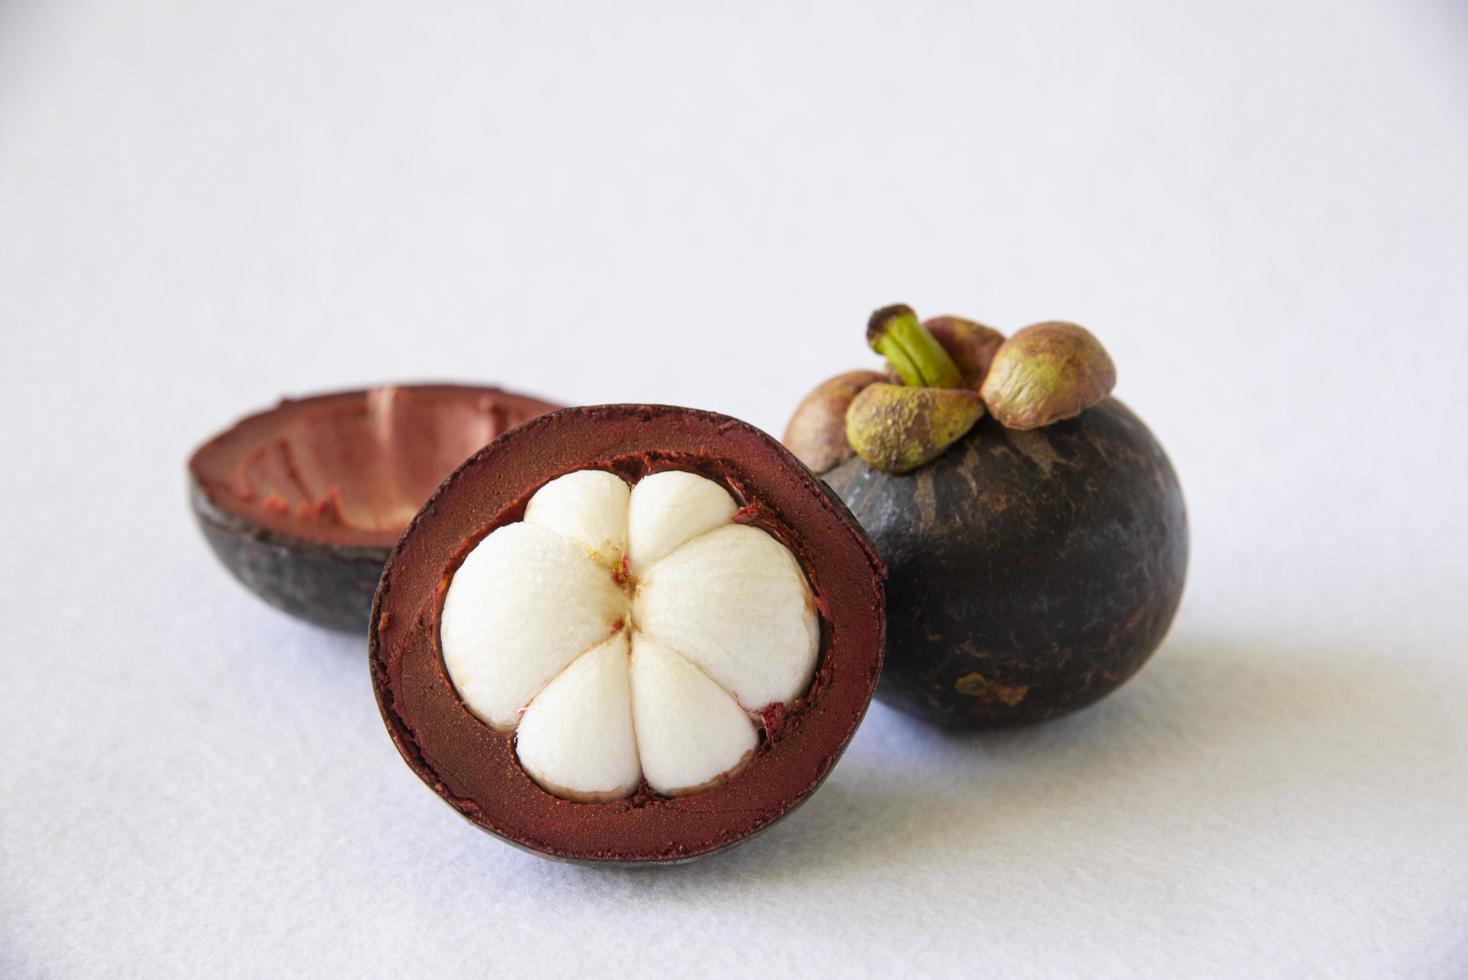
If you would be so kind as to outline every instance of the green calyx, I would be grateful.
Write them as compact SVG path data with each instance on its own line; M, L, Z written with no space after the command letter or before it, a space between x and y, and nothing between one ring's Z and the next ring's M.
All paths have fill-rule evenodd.
M1035 324L1018 331L999 348L979 392L991 414L1006 428L1021 430L1039 428L1072 418L1104 399L1116 384L1116 368L1107 351L1089 331L1073 323L1053 321Z
M945 345L924 325L910 307L899 304L878 309L869 320L866 339L873 350L885 357L904 384L873 383L862 386L845 412L845 441L869 466L890 473L906 473L934 459L965 435L985 412L983 402Z
M1006 429L1030 430L1070 419L1106 398L1116 382L1115 366L1099 341L1084 328L1060 320L1031 325L1009 337L977 322L954 316L939 316L922 323L910 307L899 303L873 312L867 327L868 344L889 361L888 381L895 372L902 385L875 381L872 372L852 372L829 380L803 401L785 439L807 464L823 472L855 452L871 467L891 473L906 473L934 459L966 435L986 412Z
M953 359L935 337L923 325L910 307L899 304L878 309L870 318L867 330L867 340L872 349L886 358L907 386L918 388L959 388L965 385L963 376Z
M969 431L984 413L984 406L977 392L967 388L915 388L902 385L876 383L863 388L852 401L846 415L846 437L853 449L872 467L891 473L909 472L937 457Z
M918 318L912 307L898 304L874 312L866 327L866 342L889 363L903 384L867 384L852 400L846 412L846 442L871 467L886 472L909 472L934 459L965 435L984 413L984 403L948 348ZM955 336L949 338L965 351L973 339L946 322L940 326ZM989 328L969 323L982 333Z

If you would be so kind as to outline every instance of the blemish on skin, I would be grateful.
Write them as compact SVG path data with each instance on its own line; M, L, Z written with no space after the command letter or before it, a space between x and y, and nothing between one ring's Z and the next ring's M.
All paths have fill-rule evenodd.
M982 675L976 672L971 672L961 676L955 681L954 688L957 692L966 696L976 696L982 693L986 687L988 682Z
M1037 465L1045 476L1049 476L1055 465L1062 462L1049 437L1041 432L1035 431L1006 430L1006 436L1009 442L1026 458Z
M978 448L979 437L976 433L972 433L964 447L962 463L953 470L966 482L971 498L977 498L980 493L974 474L980 462Z
M932 468L922 468L917 471L913 499L919 511L924 525L932 526L936 516L936 498Z
M1028 685L1007 685L989 680L977 672L970 672L959 677L954 684L955 691L965 696L1000 702L1011 708L1024 699L1028 692Z

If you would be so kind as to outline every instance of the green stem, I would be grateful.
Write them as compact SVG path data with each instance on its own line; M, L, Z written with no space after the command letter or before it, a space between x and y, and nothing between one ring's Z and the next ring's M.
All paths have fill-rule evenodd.
M903 304L881 308L872 315L867 330L868 343L875 351L884 356L909 387L961 388L965 385L960 371L945 349L921 323L912 309Z

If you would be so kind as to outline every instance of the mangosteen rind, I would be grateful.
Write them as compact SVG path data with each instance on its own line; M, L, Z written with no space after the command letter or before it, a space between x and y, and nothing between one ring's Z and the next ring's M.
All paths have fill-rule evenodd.
M318 626L365 635L376 583L401 527L374 509L369 525L343 513L344 492L348 506L356 492L385 480L392 488L391 507L411 514L443 476L469 452L520 421L556 407L547 401L493 387L431 382L327 393L289 399L240 419L199 446L188 461L190 508L209 546L232 576L273 607ZM258 457L284 463L259 486L249 468ZM303 457L319 464L308 488L297 465ZM400 459L393 453L426 448L428 452ZM372 457L372 451L387 452L392 466ZM300 500L276 493L282 483ZM347 469L322 470L323 459ZM283 447L281 457L270 454L275 445Z
M856 457L822 474L856 515L889 568L887 646L878 699L911 715L942 725L988 728L1022 725L1060 716L1094 703L1130 678L1161 644L1181 600L1188 554L1187 520L1178 478L1160 445L1140 420L1119 401L1111 397L1075 418L1033 431L1013 431L986 417L948 451L912 473L897 476L875 470Z
M213 553L234 578L274 608L292 616L335 631L365 635L372 602L380 574L390 552L389 548L353 547L316 543L265 529L217 507L196 483L190 486L190 503L197 523Z

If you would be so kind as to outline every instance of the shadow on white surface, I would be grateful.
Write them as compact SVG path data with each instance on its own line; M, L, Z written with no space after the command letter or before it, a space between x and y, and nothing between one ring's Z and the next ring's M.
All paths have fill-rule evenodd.
M733 851L655 874L612 870L652 888L665 876L767 880L850 872L866 877L944 862L989 863L1020 847L1020 862L1038 873L1062 875L1077 872L1070 843L1083 836L1092 848L1109 836L1134 837L1139 828L1174 834L1224 821L1238 830L1256 824L1289 836L1289 813L1307 799L1323 807L1382 781L1399 759L1431 731L1432 678L1392 672L1365 651L1282 649L1220 637L1178 636L1131 683L1100 705L1046 725L985 735L939 731L877 705L834 776L795 814Z
M366 680L364 641L302 627L321 671L340 682L308 688L300 709L333 717L346 734L309 749L353 774L329 805L367 808L349 832L354 850L392 864L399 872L371 882L399 906L447 914L472 895L544 896L590 909L636 908L727 925L753 902L778 919L780 909L862 893L894 896L896 921L933 914L949 901L1000 918L1038 907L1106 930L1156 927L1181 944L1239 916L1274 934L1271 943L1318 926L1323 901L1338 915L1406 930L1440 912L1451 878L1428 850L1411 862L1380 843L1427 836L1465 802L1446 760L1460 758L1454 700L1442 694L1462 681L1425 659L1358 645L1305 644L1182 630L1129 685L1094 707L1047 725L986 735L939 731L876 704L829 781L801 809L737 848L687 865L640 870L557 864L517 850L463 823L400 767L377 718ZM1376 898L1385 875L1419 881L1416 900L1384 913ZM1158 908L1188 909L1186 919L1159 918ZM1279 854L1308 856L1282 865Z

